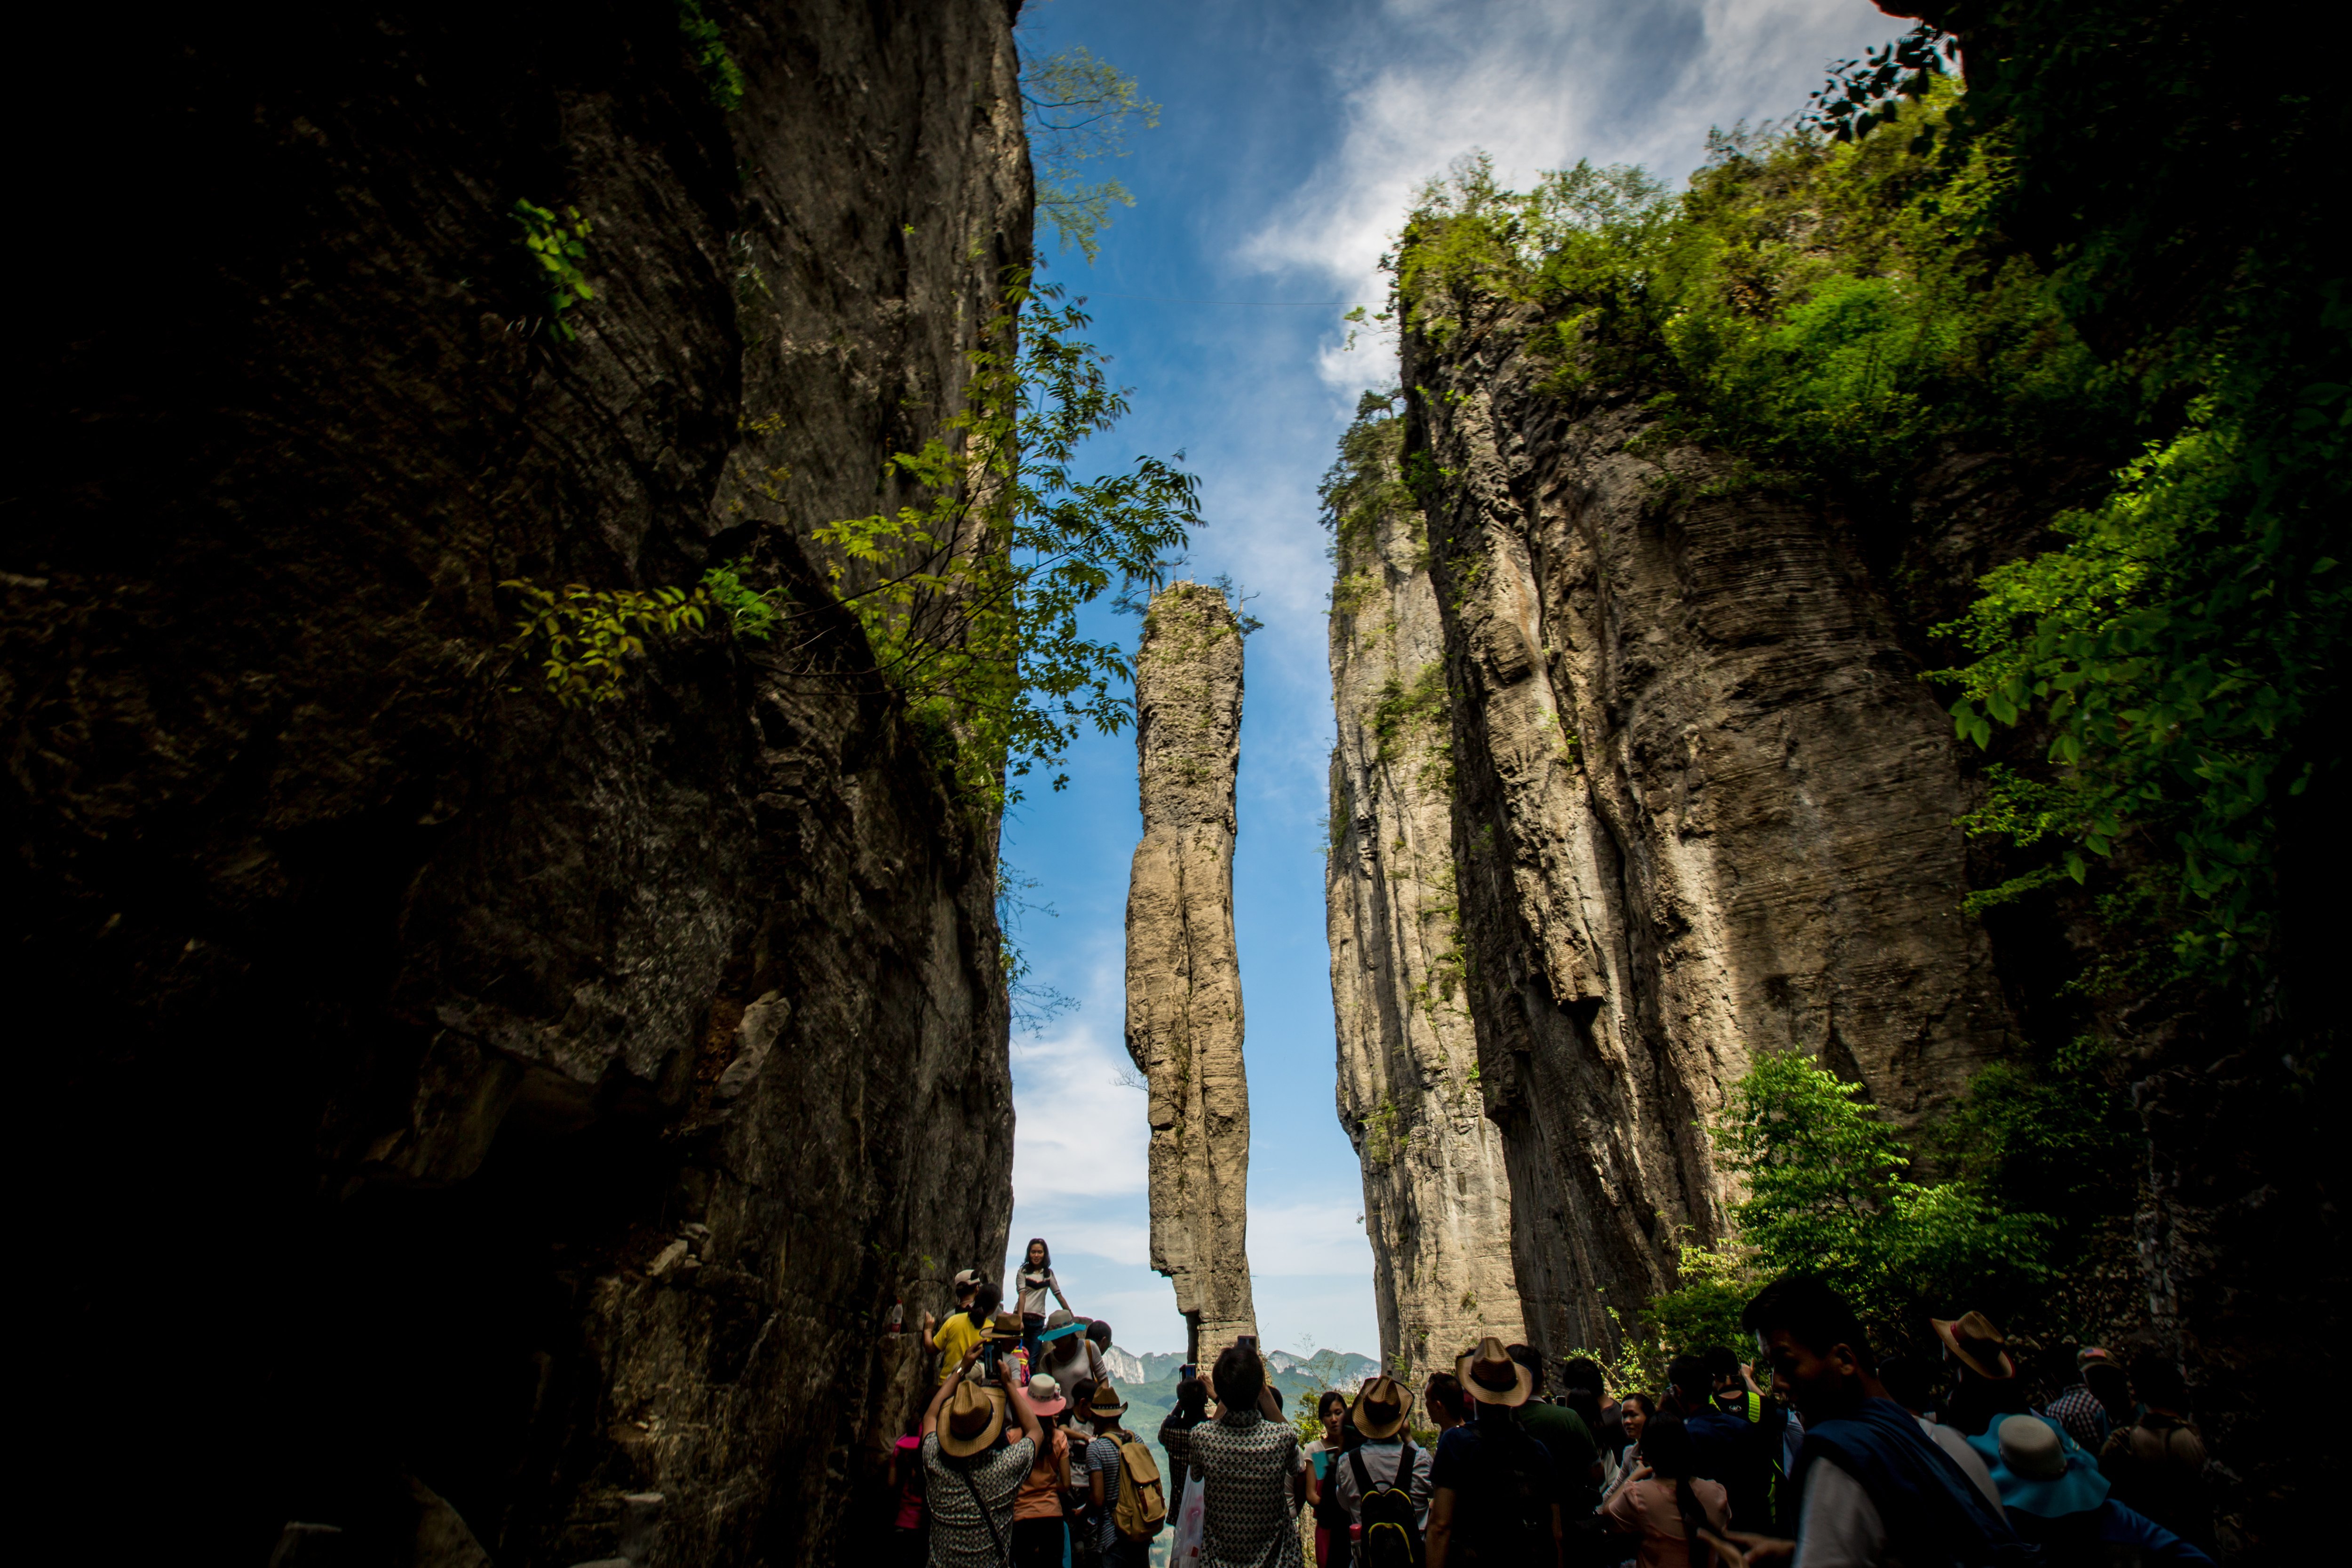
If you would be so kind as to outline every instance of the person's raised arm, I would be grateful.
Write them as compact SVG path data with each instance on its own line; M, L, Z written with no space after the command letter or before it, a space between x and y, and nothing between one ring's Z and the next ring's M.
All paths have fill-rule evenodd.
M1033 1466L1036 1450L1042 1447L1043 1437L1039 1421L1026 1396L1025 1389L1017 1379L1008 1379L1005 1385L1005 1396L1013 1412L1019 1421L1023 1434L1033 1445Z
M1445 1568L1449 1552L1456 1494L1451 1487L1437 1488L1432 1496L1425 1538L1425 1568Z
M1276 1398L1275 1392L1269 1383L1264 1383L1256 1403L1259 1412L1269 1420L1278 1421L1282 1419L1281 1408Z
M1048 1281L1051 1292L1063 1310L1075 1312L1059 1285L1057 1273L1048 1270Z
M948 1378L940 1384L927 1409L920 1430L920 1437L929 1437L937 1430L940 1412L960 1385L977 1355L979 1347L974 1345Z

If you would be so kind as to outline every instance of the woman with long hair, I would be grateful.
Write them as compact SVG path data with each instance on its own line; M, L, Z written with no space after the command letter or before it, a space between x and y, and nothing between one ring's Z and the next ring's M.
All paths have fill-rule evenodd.
M1068 1304L1052 1266L1049 1247L1043 1238L1032 1238L1026 1244L1024 1263L1015 1277L1016 1309L1021 1317L1023 1340L1034 1367L1040 1360L1039 1337L1049 1312L1048 1298L1068 1310Z
M1318 1398L1317 1414L1323 1434L1306 1447L1309 1469L1307 1481L1308 1504L1312 1507L1315 1525L1315 1556L1318 1568L1344 1568L1350 1559L1348 1511L1338 1500L1336 1468L1347 1449L1346 1425L1349 1411L1347 1396L1336 1390L1327 1388Z
M1729 1522L1726 1490L1714 1480L1694 1476L1695 1447L1679 1417L1662 1414L1647 1418L1640 1440L1641 1460L1625 1484L1610 1498L1601 1513L1612 1529L1642 1536L1636 1560L1642 1568L1704 1568L1712 1556L1700 1539L1702 1530L1720 1533Z
M1639 1464L1640 1443L1647 1424L1656 1414L1656 1403L1647 1393L1627 1392L1619 1406L1620 1427L1624 1437L1622 1447L1604 1455L1603 1501L1624 1485Z

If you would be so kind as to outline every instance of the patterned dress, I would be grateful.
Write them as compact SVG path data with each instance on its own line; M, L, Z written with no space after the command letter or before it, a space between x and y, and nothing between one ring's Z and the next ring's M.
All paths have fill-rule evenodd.
M966 1470L943 1452L936 1432L923 1438L921 1450L930 1516L929 1563L932 1568L1002 1568L1005 1555L996 1543L1010 1541L1014 1497L1031 1469L1034 1447L1024 1435L973 1458ZM975 1505L974 1491L989 1511L985 1518Z
M1192 1427L1189 1443L1192 1475L1205 1487L1202 1561L1203 1568L1303 1568L1300 1542L1291 1502L1291 1479L1305 1465L1296 1429L1286 1423L1266 1420L1257 1410L1230 1412Z

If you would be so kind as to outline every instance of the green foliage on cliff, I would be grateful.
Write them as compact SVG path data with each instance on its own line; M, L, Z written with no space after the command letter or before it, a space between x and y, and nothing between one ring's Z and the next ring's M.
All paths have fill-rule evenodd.
M648 638L668 638L704 625L710 601L707 591L666 588L652 590L600 590L579 582L551 590L529 580L508 580L499 585L517 593L523 606L509 653L538 658L546 690L564 707L592 707L624 698L629 665L646 655Z
M586 239L593 225L571 206L557 212L519 198L510 214L523 230L523 244L532 264L549 314L544 319L552 336L565 342L576 341L576 333L562 318L576 303L595 298L583 268L587 254Z
M720 27L704 14L698 0L677 0L677 25L681 37L703 78L710 102L723 112L731 112L741 105L745 83L740 68L726 47Z
M1990 572L1970 612L1944 630L1970 661L1948 672L1958 733L1985 746L1998 727L2028 727L2047 747L2034 766L1993 769L1991 797L1968 826L2011 843L2026 870L1970 901L1977 908L2068 879L2092 884L2109 937L2093 984L2193 982L2260 989L2280 928L2283 827L2307 791L2342 788L2342 666L2352 553L2352 298L2340 249L2321 246L2327 203L2292 171L2343 112L2278 85L2230 38L2222 23L2183 5L2040 6L2018 2L1949 6L1979 26L1969 93L1928 66L1952 51L1930 31L1822 94L1817 123L1715 136L1708 162L1675 197L1630 170L1578 165L1522 193L1500 189L1480 159L1425 190L1391 261L1407 324L1433 342L1503 327L1559 365L1552 384L1565 397L1598 387L1637 390L1664 420L1651 450L1685 440L1739 456L1743 482L1818 498L1867 528L1906 531L1928 466L1952 452L2068 455L2118 464L2102 493L2053 520L2059 547Z
M1077 612L1116 584L1158 583L1199 522L1196 477L1161 459L1139 456L1129 472L1081 478L1073 469L1080 444L1112 428L1128 409L1127 394L1108 382L1100 353L1075 336L1089 319L1052 287L1034 288L1017 284L974 353L966 406L923 450L893 460L922 498L895 511L826 524L813 532L830 550L828 572L836 594L864 626L879 671L940 743L968 795L993 810L1020 793L1006 781L1056 764L1081 724L1114 734L1130 716L1129 663L1116 644L1082 635Z
M1947 1316L1970 1306L2004 1310L2048 1279L2057 1221L2045 1213L2012 1208L1969 1175L1930 1184L1911 1179L1911 1157L1898 1131L1857 1097L1861 1091L1795 1052L1762 1055L1734 1085L1708 1130L1718 1163L1743 1179L1747 1197L1729 1207L1734 1239L1714 1249L1684 1248L1679 1287L1645 1305L1637 1338L1658 1356L1738 1342L1738 1312L1759 1282L1794 1270L1825 1277L1895 1342L1916 1336L1929 1312Z

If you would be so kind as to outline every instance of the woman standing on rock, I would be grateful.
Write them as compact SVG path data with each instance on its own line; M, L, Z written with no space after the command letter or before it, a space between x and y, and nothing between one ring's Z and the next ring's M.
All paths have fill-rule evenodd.
M1032 1238L1027 1244L1024 1266L1016 1277L1016 1309L1021 1316L1024 1340L1033 1367L1039 1360L1039 1336L1045 1324L1049 1297L1067 1312L1068 1304L1051 1265L1049 1247L1043 1238Z
M1237 1343L1219 1355L1211 1382L1221 1413L1192 1428L1189 1443L1192 1480L1206 1487L1201 1568L1302 1568L1299 1535L1295 1523L1296 1507L1305 1494L1306 1466L1296 1429L1282 1420L1266 1385L1265 1368L1253 1347Z

